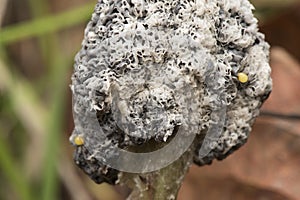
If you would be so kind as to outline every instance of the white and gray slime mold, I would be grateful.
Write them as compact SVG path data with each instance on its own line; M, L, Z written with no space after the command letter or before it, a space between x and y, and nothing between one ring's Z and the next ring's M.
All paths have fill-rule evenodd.
M188 126L187 134L197 133L197 137L205 138L212 124L222 121L221 126L216 130L218 137L211 142L200 142L194 154L194 162L199 165L210 164L214 158L222 160L246 142L255 119L259 114L259 108L272 90L269 61L269 46L264 40L264 35L258 31L257 20L252 14L253 6L246 0L98 0L91 20L86 27L82 48L76 55L71 87L73 94L73 111L75 127L70 140L76 147L74 158L77 165L97 183L106 182L114 184L118 177L118 170L108 167L95 156L99 152L99 146L112 145L125 148L143 145L150 141L157 143L164 143L173 137L180 126ZM104 148L103 154L114 157L114 152ZM204 149L211 149L206 155L202 155L200 149L204 144ZM220 116L214 112L222 107L224 113ZM98 124L89 125L92 116L96 119ZM96 133L97 126L102 130Z

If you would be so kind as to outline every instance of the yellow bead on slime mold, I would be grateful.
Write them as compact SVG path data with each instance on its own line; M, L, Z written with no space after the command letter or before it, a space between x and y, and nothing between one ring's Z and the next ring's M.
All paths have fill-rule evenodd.
M78 146L80 146L84 144L84 140L82 136L76 136L74 140L74 143Z
M238 73L237 76L238 76L238 80L242 83L246 83L248 80L248 75L244 73Z

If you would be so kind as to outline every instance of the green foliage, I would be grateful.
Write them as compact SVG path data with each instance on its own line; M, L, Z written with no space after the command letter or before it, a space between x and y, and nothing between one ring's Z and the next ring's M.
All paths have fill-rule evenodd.
M0 178L0 181L6 181L15 195L16 193L18 199L30 200L39 199L48 200L59 199L58 194L58 185L59 187L57 166L60 150L60 144L64 129L65 96L68 82L70 78L69 74L72 58L65 58L59 44L57 32L64 30L76 25L86 23L90 17L95 3L89 3L83 6L57 14L48 14L49 7L46 0L30 0L29 5L33 20L11 25L3 28L0 32L0 86L1 102L0 119L4 119L5 117L3 106L11 106L11 111L15 113L16 118L22 122L22 126L25 128L27 137L31 140L36 136L44 139L42 148L35 151L42 151L43 159L42 172L38 175L41 179L33 181L29 178L18 163L22 162L22 158L14 159L14 153L10 151L15 149L17 143L8 141L8 134L25 134L12 132L7 134L9 128L1 128L0 133L0 171L6 178ZM46 84L42 89L46 91L50 91L47 104L38 93L37 87L33 81L27 79L14 70L13 65L8 56L5 47L10 44L29 38L34 37L38 39L39 48L43 56L43 60L47 67L47 73L44 74L42 79L47 80L51 80L51 87ZM8 127L4 120L1 120L0 127ZM5 196L0 192L0 199L5 199Z

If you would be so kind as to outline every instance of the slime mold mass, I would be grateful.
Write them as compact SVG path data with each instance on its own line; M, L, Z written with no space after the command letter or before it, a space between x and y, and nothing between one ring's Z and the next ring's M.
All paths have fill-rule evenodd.
M162 1L152 0L98 0L91 20L86 27L82 48L76 55L71 87L73 94L73 111L75 127L70 140L76 147L74 158L77 165L97 183L106 182L113 184L117 181L118 171L104 164L99 157L99 149L104 149L102 153L113 157L114 152L102 147L112 145L121 148L140 146L151 141L156 144L165 143L174 136L180 126L189 127L185 134L195 133L197 137L208 138L199 143L194 153L194 162L199 165L209 164L214 159L223 159L246 142L254 120L259 114L259 109L271 91L272 86L269 63L269 46L264 40L264 35L258 32L257 21L252 14L253 6L246 0L166 0ZM212 124L218 123L221 119L222 123L217 131L219 136L211 140L207 134ZM90 117L93 113L98 125L88 125ZM214 112L221 107L225 110L221 117ZM209 152L202 156L200 149L203 145ZM97 133L97 128L102 130Z

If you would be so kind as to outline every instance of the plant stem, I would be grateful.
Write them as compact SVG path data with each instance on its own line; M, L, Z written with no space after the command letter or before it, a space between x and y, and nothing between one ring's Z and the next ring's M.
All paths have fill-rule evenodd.
M179 190L184 177L188 170L193 158L192 150L190 150L185 153L176 161L168 166L157 171L145 174L139 174L123 173L120 178L121 183L125 184L133 190L127 200L175 200L177 196Z

